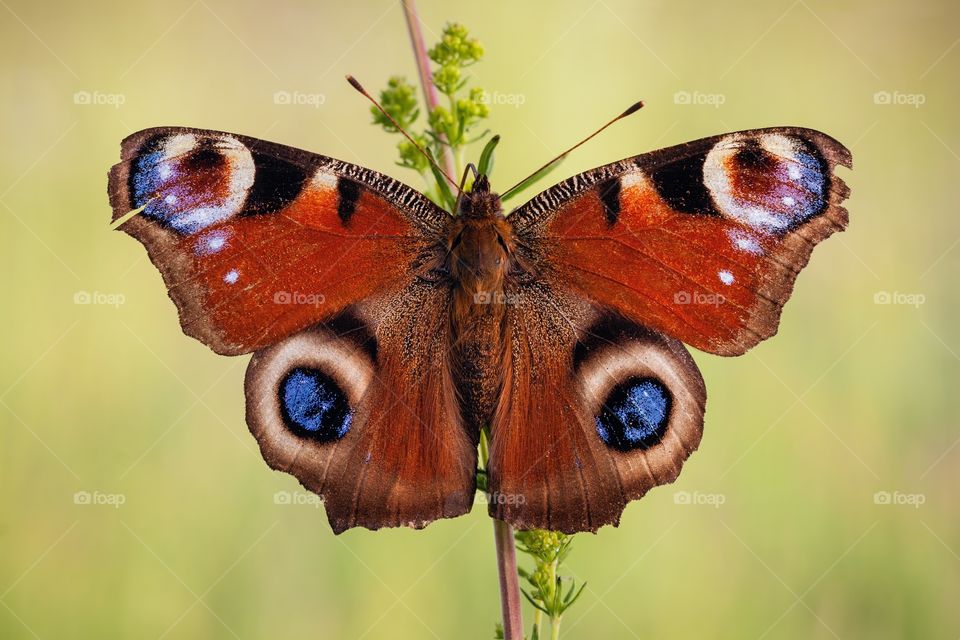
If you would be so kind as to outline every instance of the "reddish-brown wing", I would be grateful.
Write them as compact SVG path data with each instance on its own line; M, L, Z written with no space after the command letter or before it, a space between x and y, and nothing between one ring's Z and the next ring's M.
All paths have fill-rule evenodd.
M121 227L145 245L178 308L183 330L219 353L233 355L257 350L246 375L247 422L270 466L290 473L324 498L331 526L337 533L351 527L416 526L469 511L475 490L476 437L463 426L450 378L448 310L450 286L421 277L445 242L449 216L416 191L373 171L292 148L227 133L179 128L160 128L140 132L123 141L122 162L111 169L109 187L115 220L136 207L145 209Z
M182 329L220 354L231 355L255 351L325 319L371 294L400 287L417 268L419 256L444 236L448 215L416 191L376 172L301 150L233 134L184 128L155 128L133 134L122 143L122 162L111 169L108 188L115 220L135 208L146 207L121 228L145 245L179 310Z
M470 433L463 424L451 375L449 307L450 285L418 281L396 293L375 296L327 325L307 330L255 354L246 372L247 422L259 442L263 456L271 467L295 475L305 487L323 496L330 525L336 533L352 527L423 526L436 519L468 513L474 498L478 433ZM293 376L321 375L342 391L344 411L330 410L337 394L303 380L291 390ZM303 428L324 414L323 425L311 432Z
M521 240L560 281L588 299L704 351L724 355L739 355L776 332L782 307L790 295L797 273L806 265L814 245L847 225L847 213L841 205L849 190L833 172L837 164L851 166L851 154L840 143L820 132L796 128L772 128L717 136L631 158L572 177L535 197L509 216Z
M700 372L681 343L597 308L553 281L542 280L529 284L515 284L509 289L507 314L510 345L504 392L492 422L489 471L490 514L523 529L537 528L567 532L594 531L606 524L617 524L627 503L644 495L651 487L674 481L687 457L697 448L701 439L706 393Z
M677 339L712 353L737 356L776 331L781 309L816 243L846 226L847 214L840 204L849 191L833 173L836 164L850 165L850 153L834 139L809 129L779 128L718 136L628 159L581 174L554 186L510 214L518 245L517 256L531 282L513 282L507 313L511 345L505 392L493 421L490 465L491 513L520 527L582 531L617 522L626 503L657 485L673 481L700 440L706 395L698 369Z

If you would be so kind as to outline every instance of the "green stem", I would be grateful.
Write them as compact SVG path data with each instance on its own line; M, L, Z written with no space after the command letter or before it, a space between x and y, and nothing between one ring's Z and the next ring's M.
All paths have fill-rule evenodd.
M560 588L557 579L557 572L559 563L556 557L549 565L548 580L551 587L549 595L547 594L551 602L551 611L553 611L559 599L557 592ZM560 623L560 615L553 616L553 614L550 619L551 627L551 640L555 640L559 637Z

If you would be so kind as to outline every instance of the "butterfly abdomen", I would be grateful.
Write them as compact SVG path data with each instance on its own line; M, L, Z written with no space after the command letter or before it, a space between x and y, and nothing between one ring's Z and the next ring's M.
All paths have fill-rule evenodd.
M450 233L448 267L454 283L453 302L450 315L451 332L455 342L454 374L466 423L476 430L488 424L501 390L504 367L504 333L506 306L510 303L505 294L505 280L510 269L513 251L512 229L500 213L499 198L485 191L475 199L467 195L464 206Z

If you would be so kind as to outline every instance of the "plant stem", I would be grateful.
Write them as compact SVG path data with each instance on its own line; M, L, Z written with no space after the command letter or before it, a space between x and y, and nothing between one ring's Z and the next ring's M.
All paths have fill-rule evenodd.
M505 522L494 518L493 522L497 556L504 636L504 640L523 640L523 629L516 557L512 526Z
M551 586L549 597L555 604L559 599L556 591L560 589L557 579L557 572L559 563L557 558L554 558L549 567L548 579ZM559 637L560 621L560 616L556 615L551 615L550 619L551 629L551 640L555 640Z
M426 104L428 108L428 115L437 107L439 102L436 88L433 83L427 52L424 41L419 19L414 0L401 0L411 42L414 52L418 73ZM440 146L442 150L440 160L447 174L455 179L459 178L452 151L447 143ZM445 141L446 137L441 134L440 138Z
M504 640L523 640L523 626L514 534L511 526L507 523L493 518L495 544L497 559L499 584L504 635ZM485 470L488 465L488 448L486 435L481 433L480 444L480 463ZM537 613L539 622L539 610Z

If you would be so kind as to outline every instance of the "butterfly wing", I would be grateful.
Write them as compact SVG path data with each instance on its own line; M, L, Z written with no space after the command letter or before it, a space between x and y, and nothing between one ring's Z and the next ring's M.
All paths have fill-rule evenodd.
M736 356L776 332L780 311L815 245L848 223L841 203L849 191L833 171L838 164L850 166L850 152L830 137L807 129L777 128L718 136L620 161L571 178L542 193L509 215L517 239L517 260L532 277L531 283L514 282L507 313L511 347L505 391L493 420L490 464L491 514L523 528L545 528L574 533L617 522L625 505L656 485L672 482L701 438L706 394L699 371L679 340L711 353Z
M423 526L437 518L457 516L470 511L474 498L478 433L472 433L464 426L451 376L449 308L451 292L448 284L413 282L399 292L371 297L325 326L308 329L254 355L246 375L247 423L259 442L263 456L271 467L293 474L307 488L323 497L330 525L336 533L352 527Z
M797 274L805 266L815 245L847 224L847 211L840 205L850 191L834 173L837 164L851 166L850 152L831 137L809 129L773 128L712 137L634 157L572 177L538 195L509 216L521 241L555 270L557 279L593 301L704 351L722 355L739 355L776 332L782 307L790 295Z
M449 216L416 191L378 173L323 156L239 135L194 129L162 128L137 132L122 143L122 161L110 171L109 190L115 221L133 209L144 209L122 225L123 230L142 242L163 276L185 332L225 355L253 352L246 380L247 421L269 465L290 473L324 498L332 527L338 532L350 527L421 526L435 519L468 512L475 490L476 438L463 427L449 376L448 287L426 277L445 240Z
M186 128L156 128L135 133L122 142L122 161L109 171L109 192L115 220L134 209L144 209L120 227L145 245L179 311L182 330L225 356L254 351L333 315L355 302L385 288L396 288L417 268L419 255L444 236L448 215L415 190L376 172L316 154L240 135Z
M604 524L616 524L625 505L655 486L675 480L685 459L696 449L701 439L706 393L701 375L682 343L599 308L555 283L541 280L535 284L515 285L508 298L512 303L507 311L510 346L504 392L492 422L489 472L490 514L523 529L537 528L567 532L594 531Z

